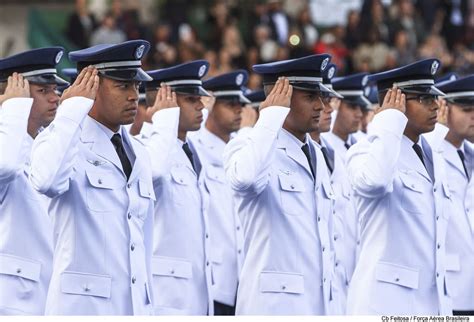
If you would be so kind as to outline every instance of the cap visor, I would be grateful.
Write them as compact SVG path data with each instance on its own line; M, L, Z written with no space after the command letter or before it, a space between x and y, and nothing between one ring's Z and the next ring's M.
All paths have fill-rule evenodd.
M172 90L179 94L191 95L200 96L212 96L201 86L191 86L187 85L189 86L172 86Z
M70 83L55 74L44 74L42 75L29 76L25 78L31 83L36 84L55 84L59 86L66 86L70 85Z
M431 86L427 85L429 86L421 86L413 87L401 88L402 91L406 93L421 94L439 96L444 96L445 94L435 86Z
M131 68L129 69L117 69L103 70L99 70L99 74L105 77L116 80L123 81L134 81L147 82L153 80L147 73L140 68Z

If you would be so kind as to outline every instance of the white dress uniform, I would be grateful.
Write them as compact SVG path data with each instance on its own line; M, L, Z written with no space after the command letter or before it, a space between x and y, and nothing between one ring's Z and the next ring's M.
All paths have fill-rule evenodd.
M353 197L353 190L349 181L345 164L341 157L336 153L325 139L321 138L322 146L326 147L332 159L333 171L330 175L331 184L335 194L334 225L335 270L340 280L341 286L343 293L340 298L345 311L345 299L347 296L347 290L354 271L357 260L359 250L360 240L359 222Z
M453 208L450 209L451 215L448 225L446 240L447 262L447 273L446 277L453 293L453 309L459 311L472 311L474 308L474 228L474 181L472 177L474 166L474 149L472 144L465 140L459 150L463 152L466 171L463 165L457 148L444 139L449 129L441 124L437 124L435 130L427 138L434 149L441 153L444 159L447 173L448 183L453 202Z
M243 262L244 251L243 246L244 241L243 230L238 213L233 201L232 190L225 176L223 161L223 154L226 143L203 126L191 140L202 163L201 175L204 181L205 191L209 200L208 215L211 233L212 273L214 301L231 306L235 305L238 280L238 275Z
M274 106L262 110L258 121L253 129L240 134L228 143L225 150L224 161L227 177L233 189L237 208L244 226L245 246L245 258L240 278L237 300L236 314L291 315L303 315L330 314L333 306L332 286L334 271L334 256L332 226L332 213L334 197L325 163L321 152L313 146L309 134L306 139L313 154L312 160L316 160L316 177L314 181L307 159L302 151L302 142L281 128L290 108Z
M0 315L43 315L44 311L49 282L51 277L53 256L52 233L52 224L47 212L47 200L34 189L28 181L29 167L29 157L33 140L26 131L33 98L13 98L4 102L0 110L0 280Z
M207 213L208 207L202 193L203 183L198 173L196 173L182 148L183 142L178 139L179 108L171 108L157 111L153 116L153 131L149 137L143 133L143 137L150 155L152 165L154 185L156 196L153 255L152 262L153 286L155 298L154 305L155 315L204 315L213 313L213 305L211 289L211 265L209 232L207 220ZM195 152L194 159L199 168L199 161Z
M452 215L453 199L447 182L441 154L431 150L425 139L419 139L425 155L426 169L412 147L414 143L403 135L407 120L406 116L398 110L385 110L376 115L373 121L371 134L351 148L347 156L349 178L355 190L355 198L361 225L361 253L348 292L348 314L411 315L409 314L443 315L452 314L451 297L451 285L446 278L447 259L445 246L447 225Z
M82 97L74 97L65 100L60 107L56 118L47 129L38 135L33 146L30 179L36 189L52 198L50 213L54 221L55 250L53 272L46 305L46 314L83 315L139 315L152 314L152 296L150 290L151 272L150 268L153 236L153 208L154 194L149 159L145 147L121 128L121 132L126 152L133 167L129 180L123 172L120 160L107 132L102 125L87 115L93 104L92 100Z
M356 141L355 137L351 134L349 136L347 141L342 140L342 139L332 132L325 132L327 133L322 133L321 136L325 141L335 152L343 162L343 164L345 164L346 158L346 156L348 149L345 145L349 146L349 148L356 143Z

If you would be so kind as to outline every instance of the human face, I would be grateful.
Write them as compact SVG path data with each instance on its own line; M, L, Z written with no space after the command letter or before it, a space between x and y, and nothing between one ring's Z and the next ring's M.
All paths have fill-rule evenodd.
M332 113L334 110L339 108L341 101L339 98L333 97L332 99L331 97L329 104L325 104L323 109L321 113L321 116L319 122L319 127L318 132L321 133L328 132L330 129L332 117Z
M346 135L350 135L348 134L354 133L358 130L362 120L363 115L362 108L358 105L343 100L341 103L337 113L334 126L338 129L339 132L343 132Z
M177 94L177 102L180 109L179 125L178 132L181 133L185 133L189 131L195 131L199 129L203 120L202 108L203 110L204 106L201 101L201 97L196 95L182 94Z
M220 128L222 132L229 134L238 130L239 130L242 117L241 117L243 105L238 101L221 100L217 99L212 110L210 113L209 118L212 118L216 125Z
M451 132L461 139L465 139L471 142L474 142L474 106L459 105L451 103L448 103L448 107L449 111L448 116L448 126Z
M57 111L58 105L60 98L56 91L58 86L55 84L36 84L30 83L30 95L33 100L33 104L30 113L30 119L34 120L37 125L45 127L49 125L54 119Z
M324 106L329 104L329 98L323 98L318 92L314 92L294 89L292 94L290 106L290 111L284 123L284 128L291 132L298 138L303 139L305 134L312 132L318 129L322 109L323 110Z
M93 107L90 113L91 116L99 122L103 124L113 131L118 131L120 125L131 124L134 120L137 113L139 93L139 82L135 81L119 81L104 77L101 77L99 87Z
M407 94L406 101L406 110L405 114L408 119L408 121L405 132L411 134L415 137L423 133L431 132L434 128L437 121L437 112L439 108L436 96L430 95L419 95Z

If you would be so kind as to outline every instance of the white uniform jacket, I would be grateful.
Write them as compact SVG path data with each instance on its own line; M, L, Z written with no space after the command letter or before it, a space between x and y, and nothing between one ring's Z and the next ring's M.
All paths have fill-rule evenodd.
M254 128L238 135L227 144L224 156L226 175L233 189L237 208L244 226L245 246L245 257L238 290L236 314L287 315L314 315L329 314L333 299L331 286L334 272L334 256L332 226L332 215L334 196L329 180L329 175L320 150L315 148L309 136L306 139L316 164L316 179L313 179L307 159L301 149L301 142L281 127L289 111L286 107L273 106L262 110Z
M214 300L221 303L231 306L235 305L239 271L243 262L243 248L244 238L240 220L233 201L232 190L225 176L223 161L223 154L226 143L203 126L195 135L190 138L202 164L201 175L203 177L206 197L209 201L208 214L211 236L212 275Z
M202 196L203 183L199 176L200 163L197 154L193 154L198 173L195 172L188 158L182 148L183 143L177 138L179 118L179 107L160 110L152 117L153 125L152 132L148 139L146 133L141 133L151 157L154 185L156 195L153 255L152 261L153 287L155 296L154 307L156 315L200 315L213 314L213 304L211 290L211 276L210 235L207 222L207 206Z
M406 116L398 110L391 109L380 112L374 118L370 135L350 148L347 157L349 178L355 190L355 199L361 225L361 247L359 259L349 287L347 308L348 314L408 315L417 314L434 315L439 314L444 315L451 314L451 285L445 281L447 260L445 246L447 225L452 213L453 202L441 156L438 152L432 150L424 138L420 139L424 154L425 168L413 148L413 142L403 135L407 120Z
M24 315L22 314L43 315L45 306L47 292L52 270L53 251L52 242L52 224L47 212L47 200L32 187L28 180L29 166L29 159L33 140L27 132L27 124L33 99L27 98L14 98L6 101L0 109L0 314Z
M153 235L153 205L154 195L149 158L144 146L135 139L130 137L122 126L121 133L125 147L133 155L128 155L133 169L128 181L123 171L117 152L106 133L97 122L87 115L93 104L92 100L82 97L74 97L64 101L60 107L56 118L47 129L38 135L33 146L30 179L37 190L53 198L50 208L50 214L53 218L55 243L53 272L46 307L46 314L85 315L147 315L153 313L150 289L150 267Z

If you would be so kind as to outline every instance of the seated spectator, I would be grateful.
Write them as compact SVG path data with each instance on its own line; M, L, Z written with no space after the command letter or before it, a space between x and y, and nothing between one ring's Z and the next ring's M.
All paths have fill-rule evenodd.
M126 41L126 36L124 32L116 27L115 19L113 15L109 12L104 16L101 27L94 31L91 37L91 44L92 46L100 44L117 44Z

